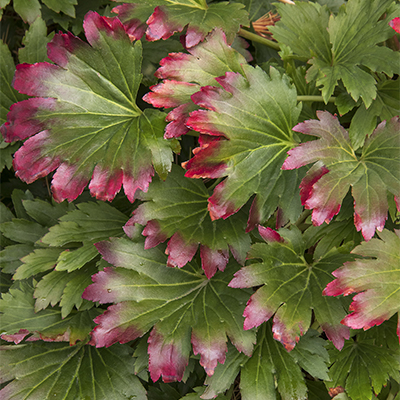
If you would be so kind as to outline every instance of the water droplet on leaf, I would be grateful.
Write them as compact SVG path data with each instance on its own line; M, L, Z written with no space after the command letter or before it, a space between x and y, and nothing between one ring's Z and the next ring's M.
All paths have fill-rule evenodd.
M110 293L112 292L112 289L107 289L107 292Z

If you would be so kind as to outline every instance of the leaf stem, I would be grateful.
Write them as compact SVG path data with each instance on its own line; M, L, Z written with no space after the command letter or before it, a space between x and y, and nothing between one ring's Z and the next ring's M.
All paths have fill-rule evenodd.
M265 45L269 47L278 51L280 50L280 46L275 42L271 40L262 37L254 33L248 31L241 28L238 33L241 36L245 38Z
M301 96L297 96L297 101L312 102L324 102L324 100L322 96L316 95L299 95ZM336 99L336 97L331 97L328 99L328 103L330 102L334 102Z

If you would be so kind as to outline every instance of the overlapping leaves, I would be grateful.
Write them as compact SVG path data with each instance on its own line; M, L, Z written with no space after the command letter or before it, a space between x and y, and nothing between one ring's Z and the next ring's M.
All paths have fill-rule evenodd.
M251 297L244 312L245 319L244 328L249 329L259 325L273 316L273 326L274 338L282 342L289 351L293 349L300 337L309 329L311 321L311 310L314 310L315 316L328 337L338 349L343 347L344 339L349 337L349 330L339 323L346 315L343 303L338 302L332 303L329 298L321 296L324 286L332 280L331 272L345 261L351 259L350 254L334 249L323 257L312 264L306 262L303 255L305 250L302 236L297 229L287 230L280 230L281 235L269 228L259 227L260 233L269 243L255 243L252 247L247 257L254 261L236 273L229 286L241 288L258 286L263 285Z
M192 101L191 96L200 90L201 86L218 85L216 78L222 76L228 71L243 73L241 64L246 63L245 58L227 44L225 33L219 29L215 29L203 42L188 50L190 54L184 53L173 53L159 62L161 66L156 73L157 78L163 79L162 83L151 87L152 91L146 94L143 99L156 107L175 108L167 115L167 121L170 121L166 128L165 138L178 137L190 131L186 125L190 112L198 108Z
M209 192L201 181L185 178L183 170L176 166L168 176L165 182L159 180L153 182L147 193L141 196L141 200L148 200L134 211L134 216L124 229L128 232L131 224L138 223L146 226L142 234L146 237L145 248L151 248L170 238L167 249L168 259L168 265L182 267L193 258L200 243L200 254L202 261L202 267L208 278L212 277L218 269L223 271L229 259L229 249L240 264L244 264L246 254L250 247L250 237L245 234L246 216L242 213L238 213L226 220L211 221L208 211L208 202Z
M218 273L209 281L194 264L188 264L182 269L170 268L166 267L166 257L160 247L144 250L142 242L135 243L126 239L117 239L109 242L100 242L97 247L105 259L112 264L123 268L107 268L93 277L94 283L85 290L83 298L104 303L116 303L94 321L98 324L92 334L92 343L98 347L109 346L117 342L124 343L143 335L152 328L149 340L149 366L151 377L155 382L161 375L164 381L181 380L188 361L192 343L194 353L201 356L200 363L211 376L218 362L223 364L227 347L227 335L238 350L250 355L252 351L255 332L242 330L243 319L241 315L248 296L247 292L232 289L226 286L234 266L230 265L223 274Z
M209 110L200 110L192 112L187 125L202 133L200 140L201 147L196 149L194 157L185 164L187 171L186 176L194 178L203 177L216 178L229 176L218 185L209 199L209 208L212 219L226 218L242 207L253 194L257 194L253 203L249 223L250 229L269 216L268 209L274 211L278 204L277 200L272 206L268 202L268 197L282 175L280 170L286 153L294 144L292 128L297 121L301 109L296 100L296 90L289 82L286 76L281 76L277 70L271 68L270 76L258 67L254 68L248 65L242 65L244 75L227 71L225 76L216 79L223 88L205 87L192 96L193 102Z
M375 325L379 325L400 311L400 272L399 268L400 254L400 231L391 232L385 229L378 235L380 239L375 238L356 247L352 252L365 257L354 261L345 263L342 267L332 273L337 279L327 285L323 293L330 296L347 295L357 292L350 307L351 313L344 318L343 323L354 329L368 329ZM400 321L397 332L400 340Z
M75 199L91 180L89 187L92 195L103 200L112 200L123 184L128 200L133 201L137 189L146 191L155 169L164 179L170 169L172 158L171 143L163 139L164 114L155 110L141 111L136 104L135 99L141 80L141 44L137 41L133 46L119 19L104 18L91 11L86 17L84 25L86 36L90 45L69 33L56 35L49 45L49 58L57 64L42 63L18 65L14 87L20 91L37 97L13 105L6 124L2 125L2 132L7 141L22 140L32 136L15 155L14 166L17 176L27 182L31 182L57 169L52 181L53 194L58 201Z
M146 39L150 41L169 38L176 32L181 32L186 26L185 43L185 47L189 48L194 46L204 39L210 31L217 27L223 29L226 34L230 43L232 42L241 25L249 25L248 15L242 4L222 2L207 4L206 0L147 0L141 3L136 0L129 0L122 5L115 7L112 11L118 14L120 18L127 27L127 30L132 38L139 39L146 31Z
M65 400L88 399L111 400L124 400L131 397L140 400L147 400L145 391L139 380L133 373L133 360L130 347L121 345L106 349L99 349L80 343L75 346L58 343L45 343L40 342L15 346L2 346L0 350L2 362L0 367L1 383L10 381L0 392L0 397L5 400L28 398L33 399L40 399L61 398Z
M394 32L390 27L388 23L398 11L395 7L391 8L392 0L373 0L366 2L362 0L349 0L345 7L341 8L337 16L330 15L327 8L311 2L298 2L295 6L278 4L277 8L282 20L276 26L271 28L275 39L291 48L294 54L308 61L312 66L308 69L307 76L308 81L316 81L317 86L322 86L322 95L326 103L332 94L339 80L342 81L347 90L356 101L361 97L367 109L376 95L376 82L373 76L369 71L382 72L390 76L399 72L400 55L387 47L377 45L393 36ZM386 19L381 17L387 12Z
M371 239L377 229L382 232L387 216L388 204L386 192L390 192L394 197L400 210L400 160L398 156L400 148L400 121L398 117L382 122L366 140L360 157L357 156L350 142L348 133L340 124L337 118L327 112L318 111L317 115L319 120L310 120L297 125L294 129L304 134L316 136L321 139L305 143L289 151L289 156L281 168L286 169L298 168L309 163L316 162L302 181L300 191L303 205L309 209L313 209L312 217L314 225L321 225L324 221L328 222L339 212L342 201L351 186L354 200L354 222L358 231L362 231L363 236L367 240Z

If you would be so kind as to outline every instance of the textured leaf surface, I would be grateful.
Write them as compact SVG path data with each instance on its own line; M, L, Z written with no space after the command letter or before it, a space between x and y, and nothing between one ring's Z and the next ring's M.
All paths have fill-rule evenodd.
M227 335L238 350L251 355L255 333L243 331L241 314L248 296L247 292L227 288L227 280L232 272L232 266L228 267L224 274L216 274L214 278L208 280L200 273L199 269L189 264L183 269L166 268L166 257L159 248L145 250L142 242L134 243L126 239L117 239L110 242L102 242L96 245L107 262L124 268L107 268L93 277L94 283L87 288L82 296L86 299L106 303L114 302L106 312L94 320L98 325L92 333L92 343L98 347L109 346L116 342L125 343L143 335L153 327L149 339L149 366L151 378L155 381L161 376L166 381L181 380L189 357L192 342L194 354L201 354L200 363L211 376L217 364L225 361Z
M207 34L216 27L222 29L227 35L229 43L232 42L241 25L248 26L249 22L247 13L242 4L238 4L225 2L209 4L204 0L149 0L142 4L137 2L137 0L129 0L123 5L115 7L113 11L119 15L130 33L132 37L139 38L143 35L145 27L145 20L148 25L146 32L146 39L152 41L162 39L167 39L172 36L175 32L181 32L186 26L185 43L185 47L189 48L194 46L204 39Z
M156 77L163 79L162 83L151 87L152 92L146 94L143 99L156 107L175 108L167 115L167 121L172 121L166 126L165 138L178 137L188 132L189 128L186 125L190 112L198 108L191 100L191 96L200 90L201 86L218 85L216 78L222 76L228 71L243 73L241 64L246 63L245 58L227 44L225 34L219 29L215 29L203 42L188 50L190 54L184 53L173 53L159 62L161 66L156 72Z
M396 313L400 311L400 231L392 232L384 229L379 235L380 239L375 238L368 242L364 242L351 252L367 258L345 263L342 267L332 273L337 279L327 285L323 294L330 296L347 295L353 293L358 293L353 299L349 309L353 312L344 318L343 323L354 329L368 329L375 325L379 325ZM400 341L400 323L398 324L398 335Z
M80 344L71 347L67 344L50 343L32 343L32 344L13 346L4 346L0 349L2 362L1 367L2 382L12 381L0 391L0 397L5 400L17 399L38 400L54 398L66 400L87 399L110 400L124 400L131 398L142 400L146 399L145 391L139 380L133 373L133 361L130 347L121 345L106 349L97 349L91 346Z
M347 254L342 254L336 249L311 265L306 262L303 255L305 249L300 232L296 230L280 230L281 236L273 230L267 237L264 230L267 228L260 227L260 233L267 238L268 243L255 243L247 256L255 262L239 270L228 286L235 287L252 287L262 285L251 297L244 312L245 320L244 329L249 329L259 325L273 316L273 326L274 338L280 341L289 351L293 349L301 336L306 333L310 326L312 308L318 321L328 337L338 349L342 347L345 339L349 337L349 330L339 323L346 314L343 306L340 302L330 303L322 294L325 283L332 280L331 272L340 264L352 257Z
M277 4L278 11L281 16L281 20L276 26L271 28L274 37L278 42L289 46L296 55L308 60L312 66L307 73L307 81L315 81L318 86L322 85L322 94L326 103L332 94L339 80L342 81L347 90L356 101L361 97L367 109L376 95L376 81L370 73L365 71L362 67L366 67L375 72L383 72L390 76L395 73L399 74L400 55L387 47L377 45L394 35L388 23L391 17L381 18L391 4L392 0L373 0L366 2L362 0L349 0L345 7L341 8L337 16L330 16L327 8L311 2L298 2L295 6L284 4Z
M141 44L137 41L133 47L119 19L104 18L91 11L86 18L83 26L90 45L69 33L56 35L49 45L49 57L54 63L20 64L13 84L17 90L37 97L15 104L2 131L8 141L22 140L31 136L15 156L14 168L21 179L29 183L57 169L52 181L53 196L59 201L75 199L88 184L92 195L102 200L112 200L123 184L128 200L133 201L137 189L146 191L155 169L164 179L171 166L172 156L171 143L162 138L165 125L163 113L148 109L142 112L136 104L136 96L141 80Z
M300 368L292 354L287 352L282 345L274 340L271 333L271 325L268 323L263 325L259 330L257 336L257 342L251 359L239 353L232 347L229 348L226 362L222 365L217 366L215 373L212 377L207 377L205 383L207 387L201 398L206 399L212 399L219 393L227 389L234 381L240 370L240 381L241 395L243 400L273 400L279 398L286 400L303 400L307 398L306 393L306 386Z
M170 237L167 249L168 255L168 265L181 267L191 260L200 243L200 254L202 261L202 267L208 278L212 277L218 269L222 271L229 261L229 249L239 263L244 264L246 254L250 247L250 237L245 234L246 219L242 212L226 220L211 221L208 211L208 191L202 182L184 177L184 171L176 166L171 172L165 181L157 180L153 182L147 193L141 196L141 200L148 200L134 211L134 216L128 224L137 223L146 226L142 234L146 237L145 248L151 248Z
M351 185L354 201L354 222L358 231L362 231L363 236L367 240L371 239L377 229L382 232L387 216L388 205L387 197L384 193L388 191L394 195L396 200L400 198L400 160L398 156L400 145L400 121L398 117L382 122L366 140L360 158L356 155L349 138L348 132L339 124L338 119L326 111L317 111L318 120L310 120L299 124L293 129L304 134L316 136L321 139L305 143L288 152L289 156L281 168L286 169L298 168L309 163L316 162L301 183L300 192L302 203L308 209L313 209L312 220L315 225L321 225L324 221L328 223L339 211L343 200Z
M194 102L210 111L201 110L192 112L187 125L205 135L200 138L200 148L196 149L194 157L185 164L187 171L186 176L194 178L201 177L217 178L229 176L216 187L213 194L209 199L209 210L212 219L226 218L234 213L245 204L251 195L257 193L251 212L250 219L253 226L265 218L263 207L270 192L281 175L280 169L284 160L285 154L294 144L292 128L297 121L301 108L296 102L296 90L290 85L286 76L281 77L278 71L271 67L270 76L258 67L254 68L248 65L242 65L245 76L228 71L224 77L217 78L218 83L224 88L204 87L192 97Z
M375 399L374 393L378 394L387 383L390 377L397 379L400 367L399 358L400 353L398 347L395 351L377 343L373 339L361 338L357 338L357 341L347 341L340 352L332 348L330 351L330 357L333 364L330 369L330 376L333 381L328 384L333 387L342 386L353 400Z
M35 307L35 301L33 295L34 287L26 281L22 281L19 285L15 285L10 289L8 293L4 293L0 302L0 308L2 323L2 336L7 335L10 341L15 340L14 337L21 329L25 331L25 336L29 333L33 333L33 338L41 339L49 341L69 341L71 345L75 343L79 340L85 340L93 327L92 319L100 313L96 310L79 312L75 312L63 319L59 308L48 309L36 312Z

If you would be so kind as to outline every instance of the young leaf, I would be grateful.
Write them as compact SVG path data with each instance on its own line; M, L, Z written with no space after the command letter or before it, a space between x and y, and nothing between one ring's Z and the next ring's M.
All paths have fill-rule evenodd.
M195 46L207 36L207 34L215 28L221 28L227 35L229 44L232 42L241 25L248 26L249 22L247 13L242 4L224 2L218 3L207 4L205 0L147 0L145 4L138 3L137 0L127 0L125 5L117 6L112 10L120 16L122 21L127 25L127 29L133 38L140 38L145 28L144 22L150 12L151 14L146 22L148 26L146 32L146 39L150 41L169 38L176 32L181 32L186 26L185 43L185 47L188 48ZM149 11L155 7L154 12Z
M357 156L350 143L348 132L340 125L338 119L326 111L317 111L318 120L310 120L299 124L293 129L304 134L316 136L321 140L304 143L288 152L289 156L283 164L282 169L294 169L310 163L316 162L302 181L300 193L302 198L302 203L308 209L313 209L312 218L314 225L321 225L324 221L328 223L339 211L343 199L351 185L354 202L354 222L358 231L362 231L363 236L366 240L370 240L377 229L382 232L387 216L388 205L386 193L388 191L394 195L399 209L400 189L400 160L398 156L400 145L400 119L395 117L378 125L371 136L367 139L363 148L361 157Z
M369 242L364 242L351 252L366 257L347 263L332 273L337 279L327 285L323 293L329 296L347 295L353 293L358 292L350 306L352 313L344 318L343 323L354 329L368 329L375 325L379 325L396 313L400 311L400 273L398 268L400 256L400 231L392 232L384 229L379 235L380 239L373 239ZM400 341L400 321L398 327L398 335Z
M162 138L164 127L164 113L148 109L142 112L134 102L141 80L141 44L137 41L133 47L119 19L102 17L91 11L86 17L84 26L88 44L69 33L56 35L49 45L48 57L57 64L42 63L19 65L14 82L15 89L37 97L15 104L10 112L8 122L2 126L2 132L8 141L22 140L32 135L15 156L13 165L18 177L29 183L57 169L52 181L53 195L58 202L67 199L71 201L79 195L90 181L89 188L92 195L102 200L112 200L123 184L128 199L133 202L136 190L146 191L155 170L164 179L171 167L172 156L171 143Z
M266 215L262 207L267 203L266 199L280 176L280 169L286 153L294 144L292 128L297 121L301 108L296 102L296 92L286 76L281 76L277 70L271 68L269 77L260 67L254 68L248 65L242 65L245 77L238 73L228 72L222 77L216 79L224 89L206 86L192 96L194 102L210 111L201 110L192 112L187 125L205 135L200 140L201 147L196 149L194 158L185 163L187 177L206 177L214 178L229 176L216 187L213 194L209 199L209 210L212 219L226 218L234 213L247 202L250 196L257 194L253 204L250 219L253 224L263 221Z
M151 87L152 92L146 94L143 99L155 107L174 108L167 116L167 121L172 121L166 126L165 138L178 137L190 131L186 124L190 112L198 108L191 100L191 96L200 90L201 86L218 85L215 78L222 76L228 71L243 73L241 65L246 63L245 58L239 53L227 44L225 34L221 29L216 29L202 42L188 50L190 54L184 53L173 53L159 62L161 66L156 72L156 77L163 79L162 83Z
M277 4L278 11L281 16L281 21L271 29L275 39L291 48L294 54L308 60L312 67L308 69L307 76L308 81L315 81L318 86L322 85L322 95L326 103L332 94L340 79L344 85L355 101L361 97L367 109L376 97L376 82L372 75L364 70L365 66L374 72L383 72L390 76L400 71L400 55L387 47L377 45L393 36L394 32L388 24L388 17L381 19L391 4L392 0L373 0L366 2L362 0L350 0L340 10L337 16L330 15L327 8L311 2L298 2L295 6L281 4Z
M161 376L166 381L181 380L189 357L191 340L194 353L201 355L200 363L205 369L208 375L212 375L217 364L225 361L227 335L238 350L251 355L254 339L254 331L243 331L241 315L244 303L248 297L247 292L228 288L227 283L233 267L231 263L224 274L219 273L209 280L200 274L198 268L188 264L184 269L166 268L166 257L159 248L144 250L142 242L135 243L126 239L114 239L110 242L97 243L97 247L107 262L124 268L107 268L93 277L94 283L85 290L82 298L103 303L113 302L106 312L94 320L98 325L92 333L92 343L98 347L109 346L117 342L124 343L142 336L154 326L150 334L148 351L150 356L149 366L151 378L155 381Z
M264 243L255 243L248 254L248 259L254 259L253 263L243 268L235 274L234 279L229 283L229 287L252 287L262 285L251 297L244 312L245 320L243 329L250 329L268 320L274 315L273 326L274 338L282 343L288 351L293 349L301 336L307 332L311 321L311 310L314 309L315 316L328 337L338 349L343 347L344 339L349 338L349 330L339 323L346 314L342 303L327 302L327 297L323 297L322 293L325 283L332 280L331 273L336 267L349 259L350 255L341 253L336 249L311 265L306 262L303 255L305 249L302 237L298 230L279 230L283 237L275 231L260 227L260 233L268 240L268 244Z
M183 170L176 165L165 181L155 180L149 188L148 192L142 196L140 200L148 200L134 211L134 216L128 224L138 223L146 226L142 234L146 237L145 248L151 248L170 238L167 249L168 257L168 265L181 267L191 260L200 244L200 254L202 261L202 267L207 277L211 278L218 269L223 271L229 259L229 249L240 264L244 264L246 254L250 247L250 237L245 234L246 219L242 212L226 220L211 221L207 207L209 194L202 181L185 178Z
M83 399L114 400L125 400L130 397L139 400L147 400L145 391L139 380L133 373L133 364L132 351L130 347L121 345L106 349L97 349L91 346L80 343L72 347L67 344L38 342L29 344L14 346L2 346L1 351L1 383L13 380L0 391L0 397L5 400L18 399L46 399L61 398L67 400Z

